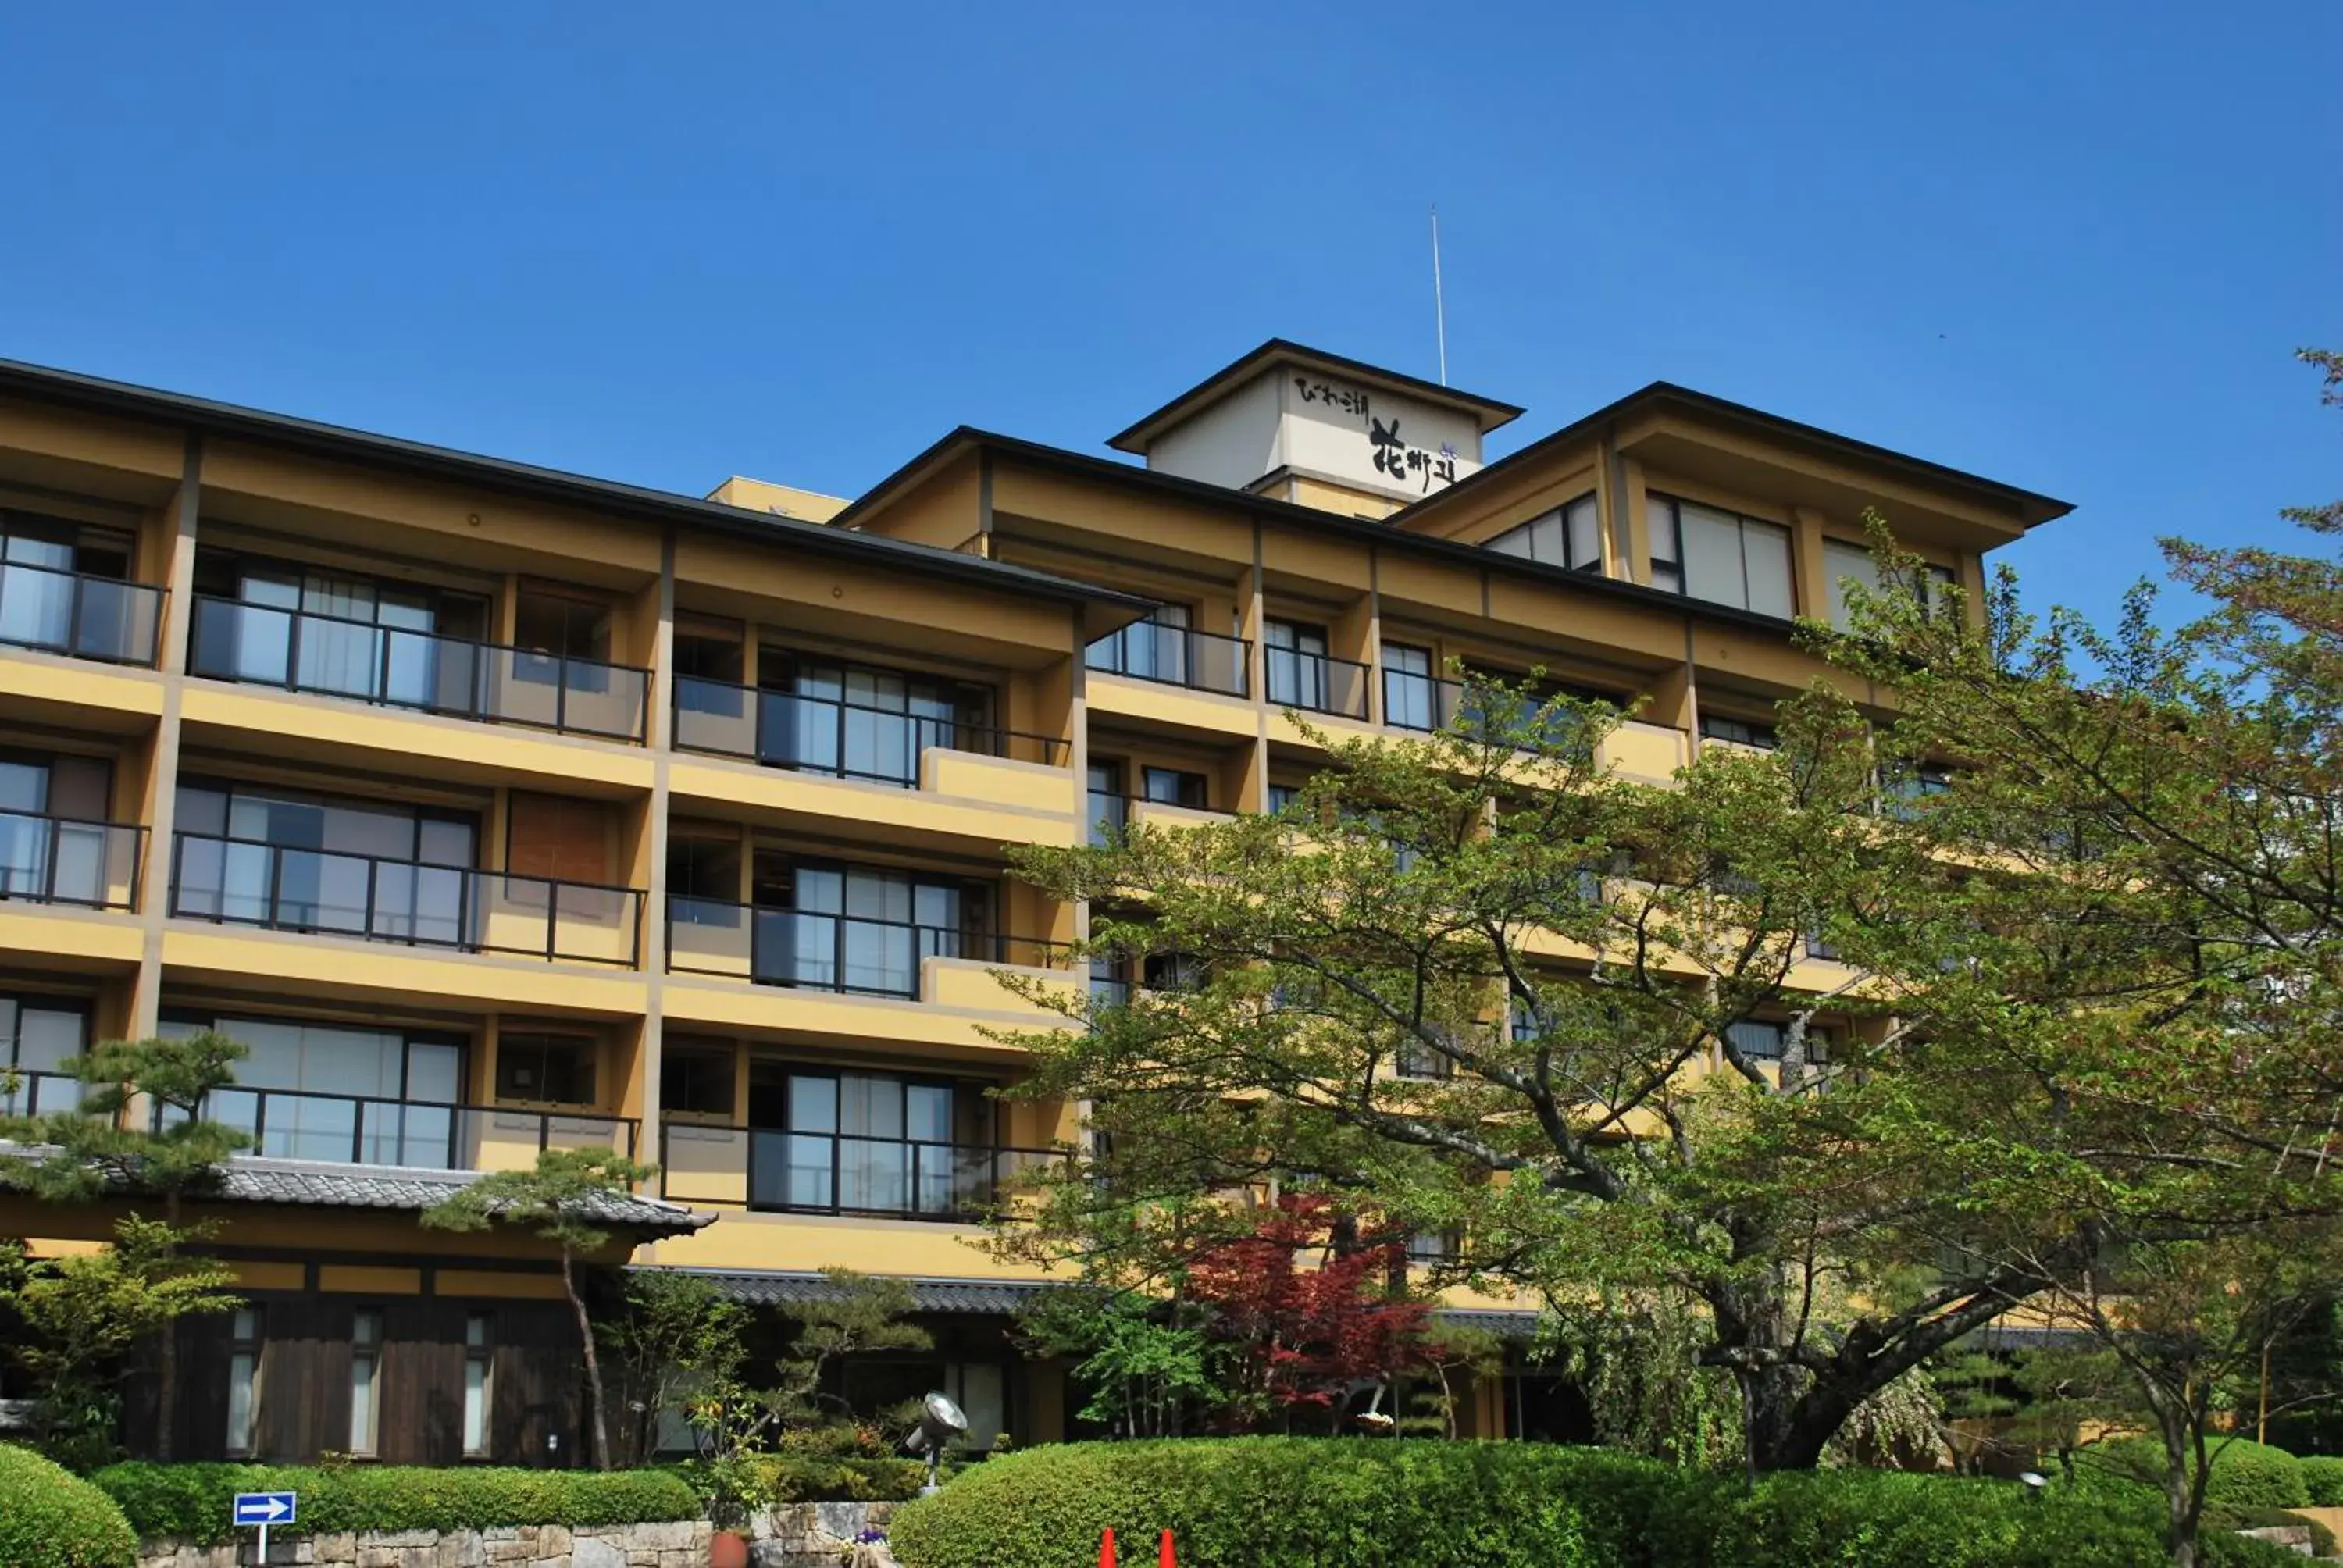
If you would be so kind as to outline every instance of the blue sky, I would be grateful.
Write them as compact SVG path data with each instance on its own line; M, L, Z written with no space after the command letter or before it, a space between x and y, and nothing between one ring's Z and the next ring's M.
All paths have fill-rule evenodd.
M1453 381L1530 407L1500 451L1662 377L2072 499L2079 513L2009 552L2036 592L2104 612L2167 534L2285 540L2275 508L2343 495L2343 420L2320 410L2295 346L2343 343L2343 126L2333 107L2343 9L2321 0L2227 7L2046 4L1603 6L807 5L14 5L0 13L0 354L697 494L735 471L852 494L960 421L1082 448L1273 334L1423 374L1433 366L1425 209L1442 208Z

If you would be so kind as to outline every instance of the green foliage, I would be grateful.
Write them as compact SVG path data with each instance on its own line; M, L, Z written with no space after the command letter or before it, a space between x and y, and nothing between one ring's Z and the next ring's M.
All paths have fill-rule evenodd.
M696 1403L735 1381L747 1352L742 1338L750 1319L748 1310L699 1276L669 1270L637 1270L626 1276L623 1311L594 1327L611 1375L617 1404L626 1414L617 1436L619 1462L647 1462L655 1449L663 1416L672 1413L694 1414Z
M787 1303L782 1311L798 1327L790 1351L776 1362L777 1382L767 1401L784 1423L797 1424L882 1413L854 1412L821 1387L827 1369L841 1357L891 1352L931 1350L933 1338L926 1329L906 1321L917 1307L910 1284L899 1278L870 1276L839 1267L822 1271L833 1292L820 1299Z
M2244 1439L2216 1437L2207 1443L2210 1463L2206 1493L2207 1504L2228 1508L2298 1508L2314 1503L2303 1462L2283 1451ZM2162 1491L2168 1463L2162 1441L2149 1437L2124 1437L2093 1444L2076 1452L2077 1483L2099 1490L2141 1487Z
M0 1568L131 1568L136 1559L137 1539L123 1513L103 1491L25 1448L0 1442Z
M897 1515L889 1543L906 1568L1077 1568L1091 1560L1103 1528L1141 1549L1170 1526L1184 1568L2133 1568L2161 1556L2161 1517L2151 1503L2063 1492L2036 1503L2013 1483L1849 1469L1766 1477L1750 1495L1729 1479L1604 1451L1518 1444L1252 1438L1043 1447L990 1461ZM2295 1560L2274 1548L2226 1537L2207 1542L2205 1561L2226 1568L2270 1567Z
M1091 1392L1080 1416L1126 1436L1170 1436L1180 1432L1183 1412L1192 1406L1217 1402L1222 1392L1212 1372L1206 1331L1194 1311L1131 1292L1078 1287L1038 1293L1020 1315L1021 1332L1029 1350L1038 1355L1064 1357L1073 1361L1072 1378Z
M114 1243L91 1252L36 1261L27 1260L21 1243L0 1241L0 1303L12 1312L25 1331L5 1348L37 1388L34 1420L43 1451L67 1467L85 1472L118 1456L121 1382L126 1360L138 1344L186 1314L228 1311L237 1304L229 1271L209 1261L183 1259L177 1252L187 1233L133 1215L117 1221Z
M299 1531L307 1533L356 1531L447 1530L523 1524L601 1525L689 1520L701 1517L701 1503L683 1478L671 1469L603 1472L486 1468L357 1467L318 1468L226 1463L161 1464L133 1462L108 1466L91 1479L116 1501L140 1536L172 1536L208 1544L236 1538L229 1523L233 1494L239 1492L291 1490L299 1493Z
M758 1510L778 1504L814 1502L903 1501L915 1497L925 1480L925 1464L897 1452L876 1427L836 1424L792 1428L781 1433L769 1451L737 1452L677 1467L706 1503L709 1516L720 1528L738 1529Z
M2298 1462L2310 1505L2325 1507L2343 1506L2343 1458L2328 1455L2301 1456Z
M599 1219L610 1200L626 1197L658 1172L615 1151L598 1149L548 1149L541 1151L534 1167L489 1172L459 1188L422 1213L425 1225L458 1231L480 1231L497 1222L524 1229L562 1249L569 1256L594 1252L608 1244L612 1235Z
M0 1118L0 1139L28 1151L0 1155L0 1184L18 1186L49 1200L85 1201L112 1190L164 1194L170 1201L208 1184L224 1161L250 1143L248 1135L198 1115L208 1093L233 1081L235 1063L247 1054L245 1045L207 1029L181 1038L100 1042L68 1066L86 1087L76 1109L40 1116ZM129 1114L141 1100L171 1113L153 1127L143 1114Z

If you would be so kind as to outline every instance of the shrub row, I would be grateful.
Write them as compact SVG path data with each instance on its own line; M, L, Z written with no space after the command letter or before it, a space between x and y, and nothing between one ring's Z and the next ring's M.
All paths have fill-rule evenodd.
M2244 1439L2217 1439L2207 1504L2229 1509L2285 1509L2308 1506L2313 1503L2304 1462L2285 1451ZM2149 1487L2160 1493L2165 1483L2166 1453L2160 1438L2128 1437L2094 1444L2077 1452L2077 1480L2089 1486Z
M910 1504L890 1525L890 1545L906 1568L1089 1568L1104 1528L1144 1551L1162 1527L1173 1528L1184 1568L1263 1568L1298 1563L1341 1568L1405 1563L1412 1568L2132 1568L2162 1561L2161 1507L2151 1494L2061 1487L2035 1501L2015 1483L1856 1470L1769 1476L1749 1495L1734 1477L1681 1471L1615 1452L1529 1444L1247 1438L1050 1446L999 1457L956 1479L940 1496ZM2208 1533L2200 1562L2217 1568L2274 1568L2297 1559L2266 1543Z
M28 1449L0 1442L0 1568L131 1568L136 1558L136 1537L120 1508L102 1491Z
M2343 1506L2343 1458L2320 1455L2302 1457L2299 1461L2310 1505L2326 1507Z
M117 1503L139 1536L174 1536L212 1544L231 1539L231 1500L236 1492L297 1491L300 1529L307 1533L458 1529L530 1524L605 1525L698 1519L702 1510L690 1486L670 1470L644 1470L606 1473L528 1469L388 1467L310 1468L249 1464L129 1462L100 1469L91 1480Z

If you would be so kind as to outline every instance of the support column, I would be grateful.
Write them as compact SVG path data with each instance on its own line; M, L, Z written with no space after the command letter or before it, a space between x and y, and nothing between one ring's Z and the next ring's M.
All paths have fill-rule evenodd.
M661 1068L663 1047L663 988L667 964L667 867L669 838L671 735L673 709L676 542L671 527L663 534L650 664L649 710L646 717L646 739L653 762L653 780L645 834L644 900L642 954L646 1000L637 1063L642 1078L635 1095L642 1125L636 1159L646 1163L661 1162Z
M132 988L125 1036L130 1039L150 1038L159 1027L165 930L172 870L176 859L174 839L184 690L193 606L196 552L201 505L202 436L191 431L186 436L181 482L167 508L162 537L168 551L161 630L162 706L150 752L140 819L149 829L137 902L143 936L141 963Z

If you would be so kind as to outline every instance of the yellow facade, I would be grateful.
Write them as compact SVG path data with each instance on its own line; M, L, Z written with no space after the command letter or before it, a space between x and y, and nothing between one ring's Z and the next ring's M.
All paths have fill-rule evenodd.
M736 477L701 502L23 367L0 367L0 769L12 897L0 899L0 996L20 1021L7 1045L33 1084L73 1018L85 1040L208 1022L266 1036L251 1068L262 1159L306 1166L505 1168L558 1143L620 1147L665 1168L652 1192L718 1221L639 1247L638 1261L747 1274L847 1267L947 1281L1036 1279L979 1251L968 1219L998 1178L1078 1136L1072 1111L993 1102L1021 1065L999 1032L1049 1021L992 978L1002 966L1075 991L1062 950L1087 918L1005 881L1004 846L1080 843L1100 815L1178 823L1262 808L1321 756L1312 733L1399 733L1436 721L1449 661L1598 690L1634 709L1603 759L1656 781L1822 672L1780 618L1655 587L1653 496L1741 519L1782 557L1795 614L1827 612L1827 541L1859 542L1866 506L1958 583L1981 583L1983 552L2065 509L2056 502L1670 387L1651 388L1411 503L1299 470L1246 489L962 430L852 503ZM425 1292L542 1296L541 1259L503 1282L476 1243L380 1217L220 1204L229 1244L256 1282L302 1270L309 1292L394 1299ZM1486 548L1513 528L1592 497L1598 554L1579 571Z

